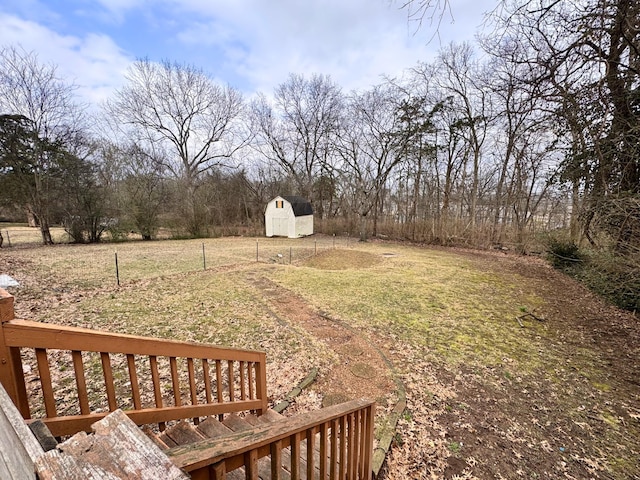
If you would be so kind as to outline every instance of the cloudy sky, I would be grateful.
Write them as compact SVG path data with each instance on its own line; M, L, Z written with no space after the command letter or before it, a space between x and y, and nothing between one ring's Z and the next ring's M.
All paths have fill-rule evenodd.
M379 82L384 74L393 76L423 60L430 61L441 46L451 41L472 40L484 13L496 4L490 0L451 0L451 9L444 12L439 28L425 19L421 28L407 20L407 11L398 9L402 1L384 0L0 0L0 46L15 44L38 54L40 61L58 64L59 74L80 86L78 92L87 102L96 103L105 98L123 83L126 69L135 59L169 60L198 66L218 81L228 83L249 95L257 91L270 92L291 73L326 73L346 90L365 88Z

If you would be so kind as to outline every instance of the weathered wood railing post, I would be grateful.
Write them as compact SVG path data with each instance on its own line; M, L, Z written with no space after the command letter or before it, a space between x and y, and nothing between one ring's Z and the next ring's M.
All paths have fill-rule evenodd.
M19 350L13 349L6 345L4 329L5 324L15 318L14 309L14 297L5 290L0 288L0 381L14 403L19 409L24 418L29 418L28 403L26 391L23 376L22 367Z
M0 288L0 321L4 323L6 321L12 320L14 317L14 297L4 290L5 289Z
M255 364L256 386L256 397L262 400L262 408L255 412L259 415L261 415L266 411L268 407L267 387L266 372L266 353L262 353L261 357L261 361Z

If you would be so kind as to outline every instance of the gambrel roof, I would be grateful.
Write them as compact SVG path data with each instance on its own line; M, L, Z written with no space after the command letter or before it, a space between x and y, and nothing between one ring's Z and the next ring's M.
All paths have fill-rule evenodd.
M303 197L299 196L282 196L282 198L289 202L291 205L295 216L298 217L299 216L312 215L313 211L311 203Z

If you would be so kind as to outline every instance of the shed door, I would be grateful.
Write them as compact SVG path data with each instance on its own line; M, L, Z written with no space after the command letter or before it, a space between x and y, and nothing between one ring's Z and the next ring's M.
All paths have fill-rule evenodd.
M272 232L274 236L288 236L288 218L272 218L272 226L273 228Z

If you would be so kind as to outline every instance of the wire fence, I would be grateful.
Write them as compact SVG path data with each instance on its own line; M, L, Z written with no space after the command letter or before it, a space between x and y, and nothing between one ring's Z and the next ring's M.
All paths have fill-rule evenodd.
M16 248L35 246L42 244L42 239L39 228L16 225L9 226L11 227L0 226L0 234L2 237L2 247L7 248L18 247ZM71 240L70 236L61 228L53 227L50 232L55 243L69 243Z
M90 288L95 288L113 285L125 285L132 282L178 274L217 269L239 264L258 263L294 265L328 250L349 247L357 240L349 237L314 236L295 239L281 238L230 237L210 239L139 241L85 245L60 244L44 247L33 241L18 244L13 240L21 237L9 231L10 245L3 229L5 242L0 254L6 259L13 259L18 263L0 260L0 272L11 276L28 264L28 270L37 278L54 280L59 284Z

